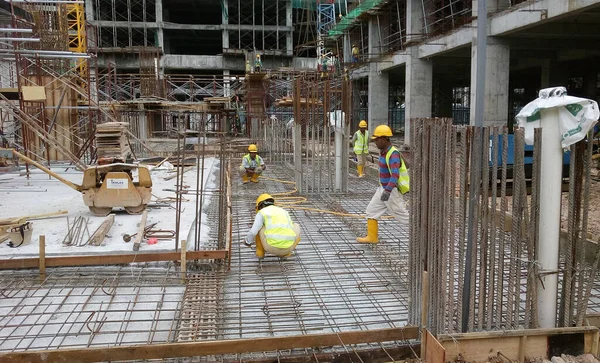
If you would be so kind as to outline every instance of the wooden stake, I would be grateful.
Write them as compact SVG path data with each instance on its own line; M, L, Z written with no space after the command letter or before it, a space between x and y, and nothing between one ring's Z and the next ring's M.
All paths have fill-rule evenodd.
M148 210L144 210L138 229L137 234L136 234L133 246L133 251L138 251L143 237L144 235L144 231L146 226Z
M45 250L45 236L40 234L39 239L39 261L40 281L43 282L46 278L46 271Z
M186 279L187 264L186 259L187 248L186 244L186 240L182 240L181 243L181 273L182 283L185 283Z

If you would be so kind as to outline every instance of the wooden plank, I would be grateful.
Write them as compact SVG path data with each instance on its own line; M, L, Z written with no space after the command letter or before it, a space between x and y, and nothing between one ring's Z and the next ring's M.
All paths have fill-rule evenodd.
M133 251L138 251L143 237L144 235L147 219L148 210L146 208L143 213L133 245Z
M143 252L139 253L119 254L107 254L55 257L45 257L46 267L94 266L99 265L116 265L132 263L168 261L178 261L180 257L180 252ZM0 270L17 269L30 269L39 267L39 258L16 258L14 259L4 259L0 260ZM188 251L186 258L187 260L214 259L225 259L228 255L228 250L208 250L204 251Z
M425 362L430 363L445 363L445 350L441 343L426 329L424 335L426 343Z
M186 260L187 246L187 241L182 239L181 244L181 254L180 258L181 270L181 275L182 283L186 283L187 264Z
M110 214L110 215L106 217L104 221L102 223L94 233L90 239L90 244L92 245L99 246L112 226L114 222L115 215L114 214Z
M351 331L335 333L246 339L238 339L215 341L205 341L186 343L179 343L110 347L18 352L0 354L0 361L7 363L16 362L28 362L32 363L53 362L85 363L89 362L152 359L246 353L304 348L325 347L340 345L393 341L404 341L408 339L414 339L418 337L418 327L412 327L371 330Z
M446 350L446 360L456 360L460 354L465 361L487 361L490 357L495 356L500 352L510 360L517 360L521 357L547 357L549 346L547 337L572 334L584 334L584 353L591 353L593 344L593 336L598 333L598 328L592 327L566 327L564 328L538 329L515 330L487 332L465 333L439 336L438 339ZM526 344L523 344L523 337L527 337Z
M45 252L45 237L46 236L43 235L39 236L39 263L40 281L44 281L46 277L46 273Z
M7 218L0 220L0 225L21 224L28 220L42 219L61 215L68 214L68 211L60 211L56 212L42 214L25 216L9 218Z

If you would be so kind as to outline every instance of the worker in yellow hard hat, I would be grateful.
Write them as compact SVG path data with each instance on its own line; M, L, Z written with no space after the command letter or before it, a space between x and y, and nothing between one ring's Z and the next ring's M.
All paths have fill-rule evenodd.
M261 72L262 66L262 62L260 54L256 54L256 56L254 64L254 71L257 72Z
M359 61L358 56L359 58L359 48L354 44L353 44L351 49L352 55L352 62L355 63Z
M244 244L250 246L256 242L256 256L261 259L265 256L265 251L276 256L283 257L289 257L300 241L300 228L298 224L293 223L287 211L280 207L274 205L275 203L274 198L268 194L261 194L256 201L256 215L253 225L245 237Z
M369 153L369 134L367 130L368 126L366 120L361 120L359 124L359 129L354 135L351 142L353 143L354 147L354 152L357 157L358 166L357 164L358 177L364 177L364 166L366 162L367 157Z
M410 188L409 174L405 163L400 153L391 143L390 137L393 136L392 131L387 125L380 125L375 128L372 138L380 151L379 162L379 173L380 185L377 189L366 210L367 224L367 237L357 238L357 242L364 243L378 243L378 219L387 211L392 215L401 223L408 224L409 220L409 215L406 206L404 195L409 192Z
M266 168L264 161L258 154L258 149L255 144L251 144L248 148L248 154L244 155L241 165L239 168L240 175L242 176L243 183L245 184L249 181L253 182L258 183L258 179L260 175Z

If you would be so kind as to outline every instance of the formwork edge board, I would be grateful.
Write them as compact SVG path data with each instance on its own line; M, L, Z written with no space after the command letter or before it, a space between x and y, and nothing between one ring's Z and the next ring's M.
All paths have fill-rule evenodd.
M93 255L75 256L53 257L45 257L46 267L60 267L83 266L108 265L115 265L131 263L170 261L179 261L181 256L179 252L142 252L140 253L119 254L111 255ZM8 259L0 260L0 270L39 268L39 258L21 258L19 259ZM228 250L206 250L204 251L191 251L187 252L186 260L215 259L226 259L228 255Z
M335 333L246 339L241 339L146 345L110 347L36 351L13 352L0 355L0 362L65 362L74 363L127 360L203 356L210 355L248 353L303 348L324 347L340 345L394 341L403 341L419 338L419 327L404 327L402 328L394 328L371 330L351 331Z
M598 327L566 327L564 328L535 329L465 333L450 335L444 335L437 338L445 349L445 359L451 361L460 355L465 361L487 361L491 357L501 353L508 359L516 361L523 357L537 357L548 358L549 346L548 338L552 336L574 334L584 334L584 344L583 353L594 353L594 340L598 335Z

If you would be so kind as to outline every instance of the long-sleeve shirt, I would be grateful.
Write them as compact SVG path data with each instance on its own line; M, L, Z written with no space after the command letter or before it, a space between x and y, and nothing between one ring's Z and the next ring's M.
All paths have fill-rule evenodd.
M252 244L255 242L255 238L256 236L259 232L262 227L263 227L264 221L262 214L258 213L256 213L255 219L251 229L249 230L245 239L248 244Z
M390 192L397 187L399 176L399 169L401 165L401 161L399 152L395 151L390 155L389 164L389 170L386 161L386 155L391 147L391 145L383 151L381 151L379 159L379 169L380 183L384 189Z

